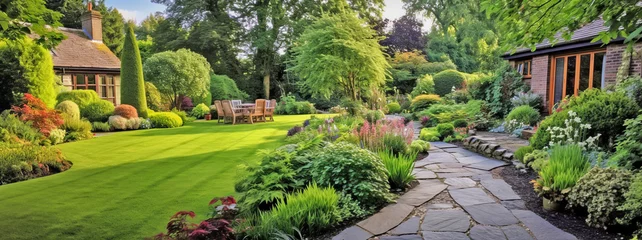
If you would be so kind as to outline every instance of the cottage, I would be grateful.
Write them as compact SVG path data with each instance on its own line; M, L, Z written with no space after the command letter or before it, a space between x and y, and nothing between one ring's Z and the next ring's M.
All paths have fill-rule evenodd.
M553 108L555 104L568 95L575 95L587 89L602 88L615 84L618 70L622 62L622 58L626 47L622 39L615 40L606 45L601 42L591 42L599 33L608 29L602 20L597 20L575 31L570 40L564 40L559 33L556 37L558 43L552 44L547 40L537 45L535 51L528 49L520 49L513 53L508 53L502 56L522 74L526 82L530 85L533 92L542 96L547 111ZM642 60L638 58L625 59L630 62L629 74L640 76ZM636 51L642 49L642 44L637 43L635 47Z
M82 25L82 29L60 28L61 32L68 37L58 45L55 49L51 50L55 72L61 79L64 86L69 90L82 89L87 89L96 91L101 98L110 101L116 105L120 104L120 71L121 63L117 56L102 42L102 15L97 11L92 10L90 6L88 11L81 16Z

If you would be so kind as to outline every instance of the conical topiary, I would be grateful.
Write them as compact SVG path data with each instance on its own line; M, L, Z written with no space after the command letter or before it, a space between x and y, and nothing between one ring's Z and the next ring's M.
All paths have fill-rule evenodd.
M128 23L126 27L126 33L121 60L121 104L128 104L136 108L140 117L147 118L147 107L144 83L144 78L142 68L142 63L139 50L134 33L132 24Z

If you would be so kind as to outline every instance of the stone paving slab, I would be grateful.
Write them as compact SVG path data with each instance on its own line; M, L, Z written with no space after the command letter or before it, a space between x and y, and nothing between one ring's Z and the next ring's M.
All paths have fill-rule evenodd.
M438 177L441 178L451 178L466 177L470 177L478 174L470 172L458 172L456 173L437 173Z
M532 232L536 239L541 240L547 240L551 239L560 240L577 240L576 237L556 227L545 220L531 211L523 210L512 210L512 213Z
M426 231L422 232L424 240L470 240L470 239L465 233L455 232L435 232Z
M459 163L455 157L451 154L446 152L433 152L435 153L430 153L427 157L421 160L422 161L426 160L431 163Z
M506 238L504 234L501 229L497 227L489 226L475 225L470 231L469 235L472 240L505 240Z
M460 163L468 165L477 163L491 160L491 159L484 157L480 155L476 155L474 156L459 158L457 158L457 161L461 162Z
M501 201L501 204L505 207L510 210L527 210L527 209L523 200L510 200L506 201Z
M433 172L429 170L422 170L415 173L415 178L419 180L432 179L438 178L437 177L437 175Z
M489 160L471 164L466 166L467 168L471 168L489 171L495 168L508 165L509 163L503 161L491 159L489 159Z
M522 198L514 192L511 186L501 179L486 179L481 181L482 186L489 191L496 197L501 200L518 200Z
M483 190L479 188L464 188L466 189L448 190L451 196L459 205L464 206L469 206L473 205L491 203L495 203L495 201L489 196Z
M390 234L396 235L415 234L419 231L420 223L420 218L416 216L414 216L399 225L392 230L391 229Z
M457 148L459 147L453 144L442 142L430 142L431 146L433 146L442 149L453 148Z
M468 188L475 187L477 183L471 179L469 178L447 178L444 182L444 183L449 185L449 189Z
M428 209L450 209L455 207L451 204L447 203L439 203L435 204L431 204L425 207Z
M375 235L379 235L384 233L390 230L398 225L414 210L413 206L401 203L397 203L386 206L377 213L366 219L356 224L360 227Z
M460 167L458 168L441 168L433 170L433 172L438 173L470 173L473 171L468 171L467 169Z
M522 227L518 225L511 225L509 226L501 227L501 229L508 240L534 240L534 238Z
M435 210L427 211L422 224L421 225L421 230L425 231L444 232L467 232L470 227L470 220L467 214L463 210L457 209L453 209L449 210Z
M448 148L443 150L450 153L456 153L462 156L463 157L468 157L478 155L477 153L461 148Z
M471 176L471 180L472 179L476 181L478 181L486 179L493 179L493 178L492 174L488 173L484 174L480 174Z
M475 221L481 224L487 225L498 226L504 226L513 224L517 224L519 222L513 215L510 211L500 204L494 203L487 203L489 204L484 204L468 206L463 206L467 213L468 212Z
M414 206L418 206L430 200L447 188L446 187L448 186L444 184L437 180L419 180L420 184L403 195L396 202Z
M365 230L357 226L353 226L344 230L340 233L332 238L332 240L366 240L373 236L373 234L368 232Z
M420 236L415 234L414 235L410 235L394 236L385 236L379 237L379 240L422 240L424 239Z

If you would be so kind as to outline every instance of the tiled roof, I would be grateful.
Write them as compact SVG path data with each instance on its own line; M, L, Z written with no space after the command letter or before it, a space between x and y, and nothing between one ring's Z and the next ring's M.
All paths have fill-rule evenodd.
M536 51L545 48L556 47L567 44L588 41L590 41L596 37L600 32L608 30L608 27L604 26L604 22L602 19L598 19L574 31L570 39L566 40L562 37L561 33L557 33L554 38L558 41L554 45L547 39L541 43L536 45ZM514 54L528 52L532 50L529 48L519 48ZM511 55L509 52L505 56Z
M54 67L69 67L88 68L111 69L120 69L121 65L120 61L110 49L106 45L101 42L92 41L85 35L83 31L78 29L60 28L62 33L67 36L67 39L63 40L56 48L51 51L54 63Z

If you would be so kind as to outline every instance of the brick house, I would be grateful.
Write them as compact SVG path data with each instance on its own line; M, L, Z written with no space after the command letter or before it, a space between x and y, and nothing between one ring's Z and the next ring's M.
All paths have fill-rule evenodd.
M558 42L554 45L547 41L538 44L535 51L528 49L520 49L513 53L508 53L502 56L505 59L521 73L533 92L542 96L547 112L566 95L575 95L584 90L594 88L603 88L615 84L618 70L622 62L622 56L626 47L622 39L617 39L605 45L601 42L591 42L599 33L608 29L602 20L597 20L575 31L570 40L564 40L561 35L557 35ZM630 58L630 75L641 75L642 60L638 58ZM635 51L642 49L642 44L635 44Z
M110 101L116 105L120 104L120 71L121 63L117 56L102 42L102 15L97 11L93 11L90 6L88 11L81 15L82 29L58 28L67 38L60 43L56 48L51 50L54 66L54 71L60 78L63 84L68 90L81 89L87 89L96 91L101 98Z

